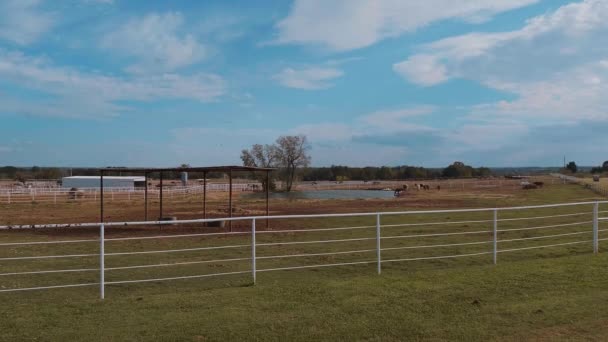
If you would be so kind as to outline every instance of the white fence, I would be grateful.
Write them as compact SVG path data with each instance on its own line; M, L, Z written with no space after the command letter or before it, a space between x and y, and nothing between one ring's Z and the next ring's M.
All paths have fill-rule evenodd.
M561 174L551 174L555 177L557 177L566 182L581 185L593 191L598 194L605 196L608 196L608 187L602 185L602 184L579 178L565 175Z
M106 287L115 285L246 275L255 283L257 274L266 272L359 265L373 265L379 275L386 264L425 261L451 260L461 258L488 257L487 261L496 264L500 254L551 248L573 248L578 246L598 254L600 241L608 240L599 234L608 231L608 216L608 201L518 207L341 214L272 216L187 220L168 222L123 222L10 226L0 226L0 248L10 255L0 254L0 293L80 287L98 287L101 299L105 297ZM220 221L247 222L245 231L186 233L171 234L169 230L149 236L131 236L107 237L108 229L152 225L156 226L199 225ZM94 238L66 239L53 239L30 241L15 240L13 235L25 230L46 229L68 229L88 228L99 229L99 236ZM52 275L55 280L64 281L59 275L90 274L88 281L30 286L35 279L30 277ZM173 245L164 249L149 249L142 245L146 242L164 240L162 246L167 246L167 241L187 241L187 245ZM162 269L180 272L180 267L195 266L191 274L148 275L152 271ZM111 275L125 271L145 271L145 277L129 278L118 278ZM56 246L78 246L85 246L70 254L58 254L51 251ZM150 263L149 257L163 254L170 262ZM214 271L214 266L222 266L222 272L198 273L204 265ZM258 229L267 219L272 223L273 230ZM137 259L136 263L120 262L116 258ZM68 260L88 260L84 267ZM31 266L24 268L13 264L30 262ZM292 260L305 260L298 264L284 264ZM170 259L177 255L191 255L187 258ZM39 265L55 266L49 269L38 269ZM10 282L11 277L22 277L20 281ZM28 255L19 248L31 248ZM320 264L318 258L331 261ZM234 268L228 268L228 264L239 264Z
M402 188L406 183L413 189L416 184L424 184L429 185L431 189L435 189L439 186L443 190L469 190L508 187L521 187L521 180L513 179L508 179L496 178L494 179L450 179L414 180L410 179L406 180L376 181L350 181L336 182L330 181L308 182L302 182L296 185L298 190L359 190L389 188Z
M22 189L0 190L0 204L12 204L37 202L42 203L65 203L66 201L79 202L97 202L100 198L100 190L97 188L85 188L74 191L64 188L46 189L33 188L29 189ZM145 197L145 190L140 188L104 188L104 199L110 201L120 201L143 200ZM204 189L203 185L191 186L167 187L163 189L163 196L168 199L177 198L186 198L190 196L202 196ZM237 183L232 185L232 190L238 192L259 190L261 186L254 183ZM229 184L221 183L209 183L207 186L207 192L228 192L230 188ZM149 199L160 198L160 190L157 188L152 188L148 189Z

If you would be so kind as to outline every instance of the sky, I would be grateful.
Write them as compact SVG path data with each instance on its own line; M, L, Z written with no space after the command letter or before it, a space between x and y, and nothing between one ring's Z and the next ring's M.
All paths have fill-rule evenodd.
M267 144L282 135L305 134L309 140L313 166L346 165L356 166L407 165L442 167L458 160L476 166L560 166L564 157L581 165L598 165L608 158L608 0L300 0L234 1L4 0L0 2L0 165L81 166L174 166L184 163L198 166L240 164L240 151L256 143Z

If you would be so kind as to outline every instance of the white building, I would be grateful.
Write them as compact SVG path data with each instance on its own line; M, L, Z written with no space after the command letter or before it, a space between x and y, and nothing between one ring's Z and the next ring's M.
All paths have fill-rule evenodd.
M104 188L126 188L145 187L145 177L135 176L103 176L104 184ZM100 188L100 176L72 176L62 178L62 188Z

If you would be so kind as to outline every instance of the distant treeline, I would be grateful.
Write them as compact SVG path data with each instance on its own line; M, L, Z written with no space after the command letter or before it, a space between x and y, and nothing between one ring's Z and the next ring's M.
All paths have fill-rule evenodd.
M365 181L376 180L418 179L453 178L488 177L493 175L492 169L485 167L475 168L456 161L455 163L443 169L437 168L428 168L412 166L406 166L390 167L386 166L380 167L358 167L338 166L311 168L302 171L302 181L332 181L361 180Z
M56 180L70 175L85 176L98 176L100 171L96 168L67 168L45 167L20 167L6 166L0 168L0 179L6 179L15 180L23 182L27 180ZM139 173L135 174L117 171L115 172L107 172L106 175L117 176L124 176L143 175ZM180 179L179 172L168 172L163 174L166 179ZM222 178L225 174L213 172L208 172L206 178ZM193 179L203 178L203 172L191 172L188 178ZM149 175L152 178L158 178L159 175L153 173Z
M328 167L310 167L299 170L299 179L306 181L330 181L361 180L365 181L376 180L419 179L456 178L484 177L514 175L529 175L553 172L558 172L560 168L541 168L537 167L521 168L493 168L483 167L475 168L460 162L456 162L445 168L427 168L414 166L380 167L353 167L336 165ZM6 166L0 168L0 179L7 179L23 181L33 179L59 179L69 175L92 176L100 175L97 168L78 168L32 167L20 167ZM253 174L245 172L246 173L236 173L234 177L254 179ZM222 173L208 173L207 178L213 179L227 177ZM202 179L204 174L197 172L190 172L189 179ZM179 173L174 172L164 174L166 179L179 179ZM123 175L121 176L140 175L116 171L110 175ZM159 174L151 174L150 178L157 178Z

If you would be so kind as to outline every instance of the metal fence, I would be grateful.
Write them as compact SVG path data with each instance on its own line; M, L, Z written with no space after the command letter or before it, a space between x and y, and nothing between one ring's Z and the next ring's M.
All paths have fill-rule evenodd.
M599 234L608 231L608 201L518 207L338 214L270 216L152 222L123 222L13 226L0 226L0 293L82 287L98 287L100 297L104 299L106 287L117 285L247 275L254 284L258 273L349 266L375 265L375 271L380 275L385 264L487 257L483 262L497 263L500 254L566 247L566 253L591 251L598 254L600 241L608 240ZM132 227L189 225L198 229L203 225L224 221L240 222L242 229L234 232L216 231L172 233L170 228L161 234L155 228L152 235L134 236L127 230L124 234L114 237L105 234L114 228L123 230ZM74 239L39 239L55 229L98 228L99 237ZM51 276L58 283L37 284L40 276ZM48 230L25 236L39 240L17 240L26 232L40 229ZM59 247L79 246L73 253L52 251ZM257 229L258 223L270 220L273 229ZM145 242L162 241L161 247L147 248ZM150 261L154 255L163 255L165 261L155 263ZM59 276L77 274L75 282ZM119 277L126 272L136 272ZM211 271L202 274L201 269Z
M44 188L33 188L29 189L12 189L0 190L0 204L9 204L30 203L34 202L41 203L51 203L55 204L69 202L97 202L100 198L100 192L98 188L86 188L75 190L63 188L48 189ZM104 197L109 201L121 201L144 200L145 196L145 190L137 188L104 188ZM187 198L191 196L201 196L205 190L203 185L195 186L182 186L168 187L163 189L163 195L167 198L172 199ZM233 191L253 191L261 189L261 185L253 183L237 183L232 185ZM206 192L229 192L229 184L219 183L211 183L207 185ZM160 198L160 190L156 188L148 189L148 195L150 199Z
M604 196L608 196L608 187L599 183L575 177L565 175L561 174L552 174L552 176L556 177L562 180L562 181L574 184L578 184L595 192L596 193Z
M488 189L506 187L521 187L521 180L496 178L492 179L482 179L468 178L466 179L428 179L418 180L414 179L381 181L349 181L337 182L335 181L301 182L296 185L297 190L355 190L376 189L391 188L389 189L401 188L406 184L410 186L414 189L416 184L423 184L428 185L433 189L439 187L444 190L469 190Z

